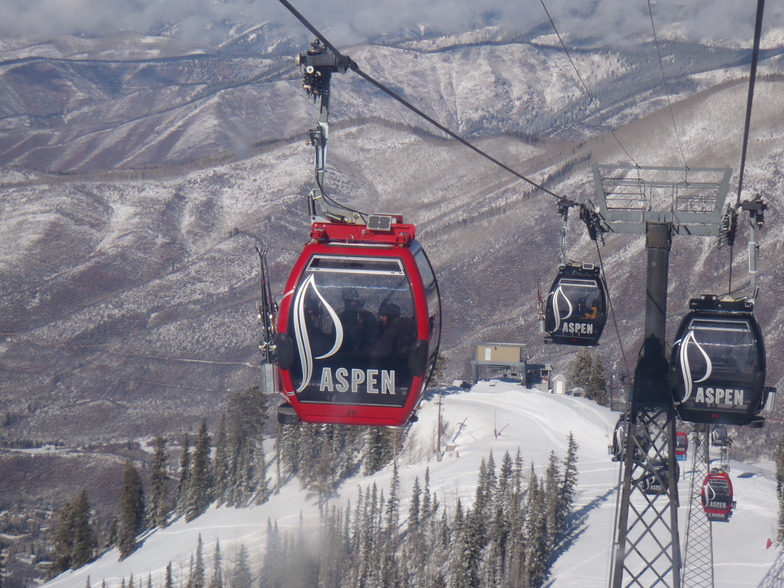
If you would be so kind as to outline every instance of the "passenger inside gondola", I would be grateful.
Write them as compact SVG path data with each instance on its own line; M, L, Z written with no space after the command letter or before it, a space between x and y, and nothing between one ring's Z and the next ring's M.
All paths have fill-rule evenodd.
M599 312L598 299L594 296L586 303L584 303L584 308L581 317L588 319L596 319Z
M414 320L406 316L401 316L401 310L398 305L390 302L384 302L379 309L379 323L381 331L380 337L374 345L371 353L372 357L385 357L391 355L406 355L416 339Z
M310 346L314 356L320 356L327 352L331 348L332 342L330 337L325 327L322 309L318 301L314 299L308 299L305 304L305 313L307 330Z
M343 288L342 296L344 305L344 309L339 316L343 329L344 340L341 350L348 353L368 355L379 338L379 324L372 312L364 308L364 301L360 299L357 288Z

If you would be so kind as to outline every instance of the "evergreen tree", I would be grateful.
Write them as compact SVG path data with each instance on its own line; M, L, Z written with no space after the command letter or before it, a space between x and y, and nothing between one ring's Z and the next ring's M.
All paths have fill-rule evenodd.
M189 435L186 431L183 441L180 459L180 478L177 490L177 508L180 513L185 512L187 505L190 492L189 493L190 462L191 458L190 451L190 440Z
M188 588L205 588L205 570L203 558L203 544L201 534L198 535L198 536L195 560L191 568L191 572L188 584Z
M71 559L72 567L77 568L81 567L94 560L98 544L96 535L90 523L90 505L88 499L86 490L82 490L77 496L73 503L72 517L71 519L73 539L73 549Z
M578 351L572 364L571 372L569 378L569 385L571 388L580 387L584 389L587 398L592 399L603 406L608 404L608 392L609 384L605 372L603 364L599 356L594 354L586 348L583 348Z
M543 584L546 574L548 553L546 542L546 510L544 498L544 486L538 480L532 465L528 490L528 498L525 528L526 532L526 543L524 553L524 562L523 581L526 586L539 586Z
M386 525L390 538L394 541L397 537L397 533L399 518L399 492L400 482L399 473L397 465L397 460L393 464L393 474L390 487L390 493L387 505L387 516Z
M194 449L190 471L187 503L185 508L186 520L191 521L205 512L211 501L210 441L207 431L206 420L202 419L196 444Z
M244 544L241 544L239 549L236 554L230 574L231 581L230 584L231 588L252 588L252 577L247 550Z
M774 454L775 462L775 474L777 495L781 496L784 491L784 434L781 434Z
M560 491L561 519L565 521L573 507L578 477L577 462L577 450L580 448L570 430L567 441L567 454L563 461L564 470L562 484Z
M220 543L217 539L213 559L213 571L209 586L209 588L224 588L221 554L220 549Z
M425 471L424 488L422 493L421 516L422 519L427 519L430 515L432 505L430 493L430 478L429 467L427 467Z
M215 449L213 463L213 492L215 500L219 506L227 501L228 488L230 482L229 477L229 467L228 444L226 428L226 417L224 414L221 418L217 435L215 441Z
M414 529L418 528L420 521L420 508L422 491L419 482L418 475L415 479L411 499L409 505L409 528Z
M141 479L137 470L129 460L126 465L123 490L120 502L120 515L118 529L118 546L120 553L120 560L125 559L137 548L136 537L144 529L144 514L145 514L143 489Z
M460 534L455 537L455 548L453 554L451 569L452 574L450 584L451 588L480 588L480 569L483 544L483 528L482 515L477 509L469 510L465 516Z
M777 541L779 545L784 544L784 435L780 435L775 454L775 462L776 468L775 473L778 502L778 514Z
M269 496L269 490L263 446L263 429L266 418L266 398L257 386L231 396L226 418L225 458L222 449L219 453L216 446L216 460L225 460L225 473L219 472L226 480L219 482L223 492L225 503L234 506L247 504L254 498L256 503L265 502ZM282 439L276 440L276 444L282 443L285 438L288 452L282 458L297 461L300 449L305 449L298 446L297 434L291 435L291 429L297 432L299 425L279 429ZM223 464L216 464L218 468L224 469Z
M152 462L150 476L150 508L149 519L151 525L163 528L167 527L169 510L168 501L168 491L167 484L168 480L167 469L167 457L165 449L165 441L163 437L157 436L155 443L155 449Z
M54 577L72 567L72 558L74 542L73 525L73 513L74 509L72 501L67 501L63 506L59 508L56 514L54 538L54 546L51 555L50 576Z
M263 562L261 584L266 588L282 588L285 584L285 569L284 564L285 558L282 547L279 530L278 531L277 522L273 525L272 521L268 518L267 527L267 544Z
M593 357L588 379L587 386L589 393L589 397L599 404L605 406L609 404L609 397L608 393L609 383L605 373L603 362L597 352Z
M545 538L546 554L549 559L549 554L555 551L562 528L562 524L561 489L562 487L557 457L554 451L551 451L545 475L543 501L545 511L544 515L545 527Z
M572 363L571 370L569 376L569 388L572 389L579 387L584 389L588 394L589 388L589 383L593 368L593 359L590 351L586 348L581 348L577 353Z
M378 471L386 465L392 457L393 452L389 437L390 433L382 427L367 427L367 448L364 461L366 474L372 474Z
M173 588L172 562L170 560L166 566L165 575L164 588Z
M334 469L332 466L332 448L326 436L321 439L320 450L313 472L313 478L311 486L318 494L319 498L319 506L322 507L330 497L336 481L333 476Z

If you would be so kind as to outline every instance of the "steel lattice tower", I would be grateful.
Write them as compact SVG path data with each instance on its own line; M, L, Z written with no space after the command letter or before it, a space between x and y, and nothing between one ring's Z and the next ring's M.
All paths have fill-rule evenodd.
M701 425L692 436L694 447L692 465L692 473L690 487L690 496L683 561L683 588L714 588L713 570L712 531L712 523L705 514L702 506L701 497L702 484L709 472L709 434L707 425Z
M674 414L669 408L657 411L641 411L630 419L625 456L622 494L618 519L618 534L611 587L618 588L622 586L680 586L680 548L677 527L677 508L678 504L676 467L669 467L674 455Z
M784 588L784 551L780 551L774 563L771 567L766 575L759 584L757 588Z
M648 253L643 344L635 371L633 388L630 400L629 427L624 455L622 494L617 517L617 538L613 555L612 588L664 586L681 588L681 556L677 512L678 507L677 466L675 459L675 414L669 379L669 362L665 346L668 270L672 235L714 236L718 233L731 172L728 168L703 168L699 170L662 167L594 166L593 170L600 218L609 231L644 234Z

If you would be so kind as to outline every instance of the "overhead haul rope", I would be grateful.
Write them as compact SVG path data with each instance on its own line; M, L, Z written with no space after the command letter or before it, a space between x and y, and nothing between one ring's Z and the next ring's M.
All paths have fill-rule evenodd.
M749 83L742 148L738 187L735 207L736 211L741 206L741 194L743 185L748 142L751 120L753 100L761 36L762 25L764 9L764 0L758 0L757 6ZM732 271L734 251L734 239L730 244L729 282L727 291L732 292Z
M300 13L286 0L279 0L286 8L340 60L345 59L350 69L407 108L446 134L519 179L559 200L566 200L566 198L557 194L528 178L518 172L482 150L467 140L461 137L429 116L396 93L361 70L358 64L349 57L343 55Z
M539 0L557 37L561 46L564 51L584 90L589 97L596 114L601 118L604 124L608 129L620 147L629 158L633 162L635 166L640 167L638 163L623 145L615 133L615 131L604 116L599 107L599 103L590 91L587 86L568 50L543 0Z
M676 123L673 110L669 83L665 75L661 54L661 50L655 27L651 4L650 0L647 1L650 18L651 26L655 43L662 79L664 83L667 96L668 106L674 132L680 153L687 173L689 168L687 163L682 144Z
M426 114L393 91L361 70L358 64L349 57L343 55L309 21L286 0L279 0L297 19L337 57L338 61L343 61L347 67L425 120L449 136L509 173L562 202L568 202L567 198L557 194L524 176L485 152L470 142L455 133ZM589 234L595 242L598 250L597 236L605 231L596 213L583 204L575 203L580 208L581 216L589 230ZM608 300L613 318L625 366L628 374L628 365L612 307L608 289ZM598 113L622 148L633 162L638 165L632 157L620 142L612 129L597 108ZM569 59L589 96L596 102L588 90L570 56ZM599 253L600 265L602 265L601 257ZM561 42L568 56L568 52Z

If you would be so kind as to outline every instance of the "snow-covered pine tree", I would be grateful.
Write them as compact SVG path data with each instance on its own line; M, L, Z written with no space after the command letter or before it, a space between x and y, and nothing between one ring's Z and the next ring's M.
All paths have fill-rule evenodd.
M429 518L432 505L430 493L430 476L429 467L427 467L425 471L424 488L422 492L421 505L421 519L425 520L425 519Z
M150 474L150 500L148 518L151 525L163 528L167 527L169 514L168 491L167 458L165 444L165 439L161 436L157 436L155 442L155 446Z
M216 542L213 557L212 573L209 585L209 588L224 588L222 561L219 538Z
M230 472L228 450L227 444L228 444L226 428L226 416L224 413L221 418L215 440L215 448L213 460L213 493L215 501L219 506L227 502L227 492L230 482L229 476Z
M579 446L575 440L571 430L567 439L567 453L564 459L563 464L564 469L563 474L562 485L560 491L561 498L560 502L562 511L560 520L565 521L572 510L574 504L574 500L578 478L577 462L578 458L577 453Z
M420 520L420 511L422 490L421 489L418 476L415 479L412 492L412 496L409 503L409 510L408 523L409 531L412 532L416 530L419 526Z
M206 419L202 419L193 453L189 477L188 494L185 511L186 520L190 521L204 513L211 502L211 489L212 483L211 479L210 440L207 430Z
M262 567L260 584L269 588L280 588L284 585L285 579L285 570L284 561L285 555L282 551L281 546L280 534L276 521L273 525L271 519L268 519L267 526L267 541L266 550L262 562Z
M240 544L239 548L235 554L233 564L229 573L230 580L229 585L233 588L252 588L253 579L247 549L244 544Z
M96 535L90 521L90 505L86 490L83 489L76 497L73 503L72 519L73 547L71 559L73 568L78 568L83 566L95 559L98 543Z
M203 543L201 534L198 534L197 545L195 557L188 583L188 588L206 588L206 576L203 555Z
M180 461L180 477L177 490L177 510L181 513L185 512L186 507L189 495L189 486L191 451L189 434L186 432L183 440Z
M125 467L124 484L119 509L118 540L117 544L120 552L120 560L126 559L137 547L136 538L144 528L145 508L144 494L141 479L137 469L129 460Z

